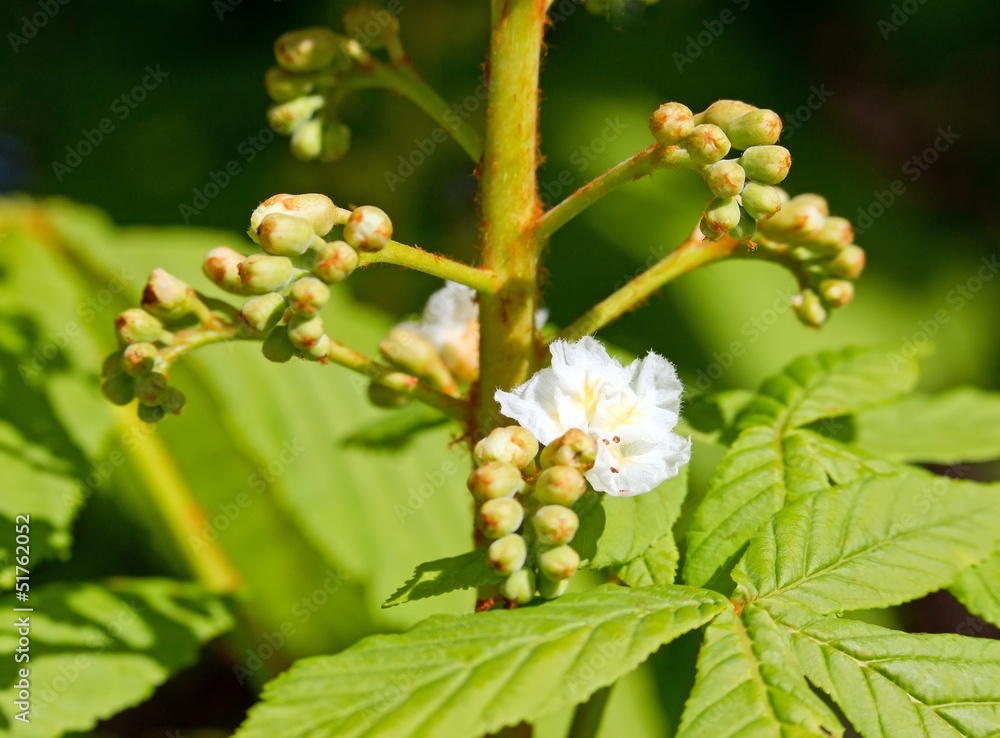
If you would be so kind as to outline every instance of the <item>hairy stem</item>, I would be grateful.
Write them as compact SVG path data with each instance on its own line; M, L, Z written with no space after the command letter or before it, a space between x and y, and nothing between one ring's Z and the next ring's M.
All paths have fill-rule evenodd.
M359 266L377 263L386 263L400 266L465 285L481 293L492 294L499 289L500 280L497 274L489 270L463 264L440 255L394 241L390 241L382 250L375 252L359 252Z
M697 231L674 251L657 263L627 283L595 306L559 333L558 338L573 340L592 334L641 304L668 282L703 265L725 258L732 254L741 243L727 236L714 241L705 241Z
M538 221L536 233L540 238L547 238L577 215L619 186L650 174L658 168L656 163L658 147L655 143L611 168L581 187L561 202L543 214Z

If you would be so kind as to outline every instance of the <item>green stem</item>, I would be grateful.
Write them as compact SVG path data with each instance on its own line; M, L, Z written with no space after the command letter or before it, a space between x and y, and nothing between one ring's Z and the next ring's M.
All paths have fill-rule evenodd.
M561 202L543 214L538 221L536 232L541 238L549 238L552 234L585 209L619 186L650 174L658 168L657 161L658 146L654 144L611 168L581 187Z
M569 340L575 340L594 333L642 303L669 281L696 268L731 255L741 243L727 236L715 241L705 241L697 231L674 251L603 300L559 333L557 337Z
M486 269L463 264L440 255L394 241L390 241L383 249L377 252L359 252L359 266L377 263L393 264L466 285L481 293L492 294L498 290L500 282L498 275Z
M611 685L598 690L584 703L577 706L567 738L595 738L598 732L603 714L610 696Z

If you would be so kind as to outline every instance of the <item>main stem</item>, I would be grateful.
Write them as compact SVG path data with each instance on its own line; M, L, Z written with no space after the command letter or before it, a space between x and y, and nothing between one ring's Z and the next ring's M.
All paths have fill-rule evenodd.
M546 6L546 0L495 0L489 60L489 92L485 149L481 165L482 267L497 274L500 286L495 293L480 296L480 379L473 437L481 436L502 423L493 395L497 388L509 389L527 379L532 369L538 262L544 241L534 233L534 225L541 208L538 198L536 177L537 159L538 84Z

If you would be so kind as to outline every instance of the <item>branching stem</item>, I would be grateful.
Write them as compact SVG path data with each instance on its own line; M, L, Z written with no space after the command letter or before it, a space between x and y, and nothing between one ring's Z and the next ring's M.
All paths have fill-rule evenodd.
M499 290L500 279L496 273L487 269L467 265L450 259L444 256L394 241L390 241L382 250L373 253L363 252L359 254L359 266L378 263L393 264L466 285L481 293L494 294Z

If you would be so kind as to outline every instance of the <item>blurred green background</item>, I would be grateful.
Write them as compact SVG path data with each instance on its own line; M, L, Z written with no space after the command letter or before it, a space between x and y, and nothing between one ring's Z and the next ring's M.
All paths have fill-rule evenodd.
M753 386L795 356L827 347L894 341L922 350L936 346L925 360L924 389L966 384L1000 388L997 174L1000 168L995 132L1000 70L995 3L843 2L834 6L751 1L635 3L612 25L567 1L555 0L543 77L541 189L549 204L649 142L646 120L658 103L676 99L699 111L717 98L738 98L780 112L795 163L785 187L827 195L833 212L868 225L858 239L870 258L855 301L819 332L803 328L787 309L792 277L767 265L721 264L685 278L603 334L631 352L664 352L698 390ZM339 204L376 204L392 215L398 239L472 261L478 225L475 177L464 153L450 141L418 157L436 124L403 99L376 89L355 95L342 108L354 138L349 156L332 166L295 161L284 138L267 136L262 75L272 63L271 44L284 31L315 24L338 25L345 2L306 3L239 0L155 3L14 0L5 3L0 96L0 192L62 197L104 210L122 232L95 213L56 203L44 210L45 227L0 230L1 277L5 280L1 415L66 463L66 479L83 479L136 431L93 396L101 353L111 348L113 313L134 301L148 270L161 265L199 284L200 255L219 242L246 249L241 231L256 203L277 192L325 192ZM425 436L399 460L342 447L341 438L382 414L367 407L348 374L313 366L269 367L253 350L208 350L177 372L190 409L159 427L157 456L127 462L97 483L76 525L72 560L41 569L39 581L144 574L191 575L150 502L163 489L164 468L172 468L212 519L249 491L253 502L215 533L243 578L249 625L192 671L163 686L154 700L104 728L109 736L206 726L232 727L254 696L230 671L286 622L296 627L262 674L285 659L342 648L368 632L404 626L432 612L468 610L471 594L381 613L377 606L419 561L461 552L470 520L461 491L465 457L444 450L447 429ZM691 230L709 194L699 178L686 173L662 173L614 193L561 231L550 245L544 294L554 324L566 324L644 265L670 251ZM485 107L477 99L488 32L488 3L403 0L402 37L418 71L450 101L467 104L470 120L481 125ZM391 322L418 310L438 284L428 277L384 267L357 274L342 287L332 333L369 352ZM615 695L616 714L635 723L630 735L661 735L677 709L670 655L662 653ZM22 383L16 369L109 281L112 264L126 269L124 294L32 382ZM917 630L950 629L947 602L901 615ZM32 262L29 254L59 241L91 260ZM397 508L425 478L439 493L401 519ZM233 160L241 172L202 206L194 198ZM252 476L279 460L289 444L302 446L257 495ZM163 77L133 108L120 98L147 76L149 66ZM107 117L114 127L78 162L70 154ZM953 132L942 153L925 154L943 132ZM886 193L897 179L906 189L887 206ZM707 451L700 464L701 480L715 459Z

